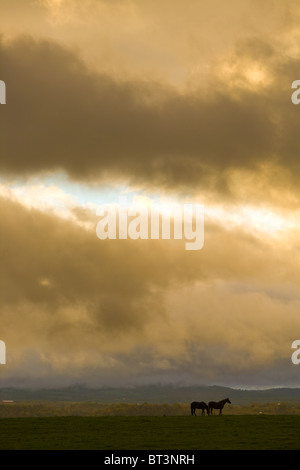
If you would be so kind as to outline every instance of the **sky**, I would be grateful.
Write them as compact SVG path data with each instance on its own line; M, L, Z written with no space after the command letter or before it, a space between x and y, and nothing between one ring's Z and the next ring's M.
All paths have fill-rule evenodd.
M300 188L299 183L300 159L300 107L292 103L292 82L300 79L300 6L297 0L188 0L0 0L0 79L6 83L6 104L0 107L0 338L6 345L6 365L0 365L0 386L35 387L62 387L81 383L89 387L128 386L147 384L215 384L243 388L300 386L300 367L291 362L292 343L300 337ZM202 249L187 251L182 240L150 239L98 239L99 206L117 204L122 196L134 207L204 205L204 244Z

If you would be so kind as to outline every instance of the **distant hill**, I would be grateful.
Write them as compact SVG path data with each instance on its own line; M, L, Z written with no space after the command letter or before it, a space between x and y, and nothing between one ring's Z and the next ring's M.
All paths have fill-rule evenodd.
M84 402L89 401L105 403L166 403L170 404L177 403L189 403L194 400L201 401L220 400L224 398L229 397L232 403L236 405L248 405L252 403L285 402L300 402L300 388L273 388L265 390L241 390L218 386L186 386L164 385L151 385L147 386L138 386L130 388L103 388L97 389L87 388L83 386L74 386L65 388L51 389L31 389L9 388L0 388L0 401L6 400L23 401L32 400L55 401L65 401Z

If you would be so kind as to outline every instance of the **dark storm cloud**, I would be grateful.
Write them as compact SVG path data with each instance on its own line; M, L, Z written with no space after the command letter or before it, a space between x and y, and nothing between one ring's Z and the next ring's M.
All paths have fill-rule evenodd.
M147 302L141 300L150 295L149 279L142 263L134 256L135 248L128 246L125 252L113 243L100 244L94 232L88 232L69 222L64 221L50 215L43 214L38 211L25 209L21 206L6 199L1 199L1 281L3 288L2 302L9 304L25 302L39 305L43 311L44 307L52 315L66 305L85 305L90 308L95 324L108 325L108 329L112 328L112 317L115 323L113 328L117 330L126 329L145 321L147 316ZM145 255L149 262L148 267L151 274L151 264L156 262ZM57 319L61 327L63 326L57 315ZM137 307L139 315L134 313Z
M89 72L76 54L48 41L34 41L26 36L11 43L1 43L2 78L7 82L7 104L1 115L2 136L1 141L2 157L0 167L3 174L29 175L36 172L60 170L66 171L72 178L98 181L102 178L109 176L166 187L184 186L194 188L200 185L227 192L227 174L234 169L258 170L263 162L274 162L288 166L290 162L297 167L295 155L298 143L294 140L296 129L294 121L296 110L291 107L290 92L290 76L281 70L282 81L279 88L276 79L273 88L261 92L243 89L233 91L223 85L217 76L213 77L209 95L199 93L181 94L171 89L163 89L160 84L135 81L117 82L108 76ZM260 45L245 46L243 53L248 59L251 51L257 54ZM296 63L286 64L295 76ZM261 47L264 55L267 48L264 43ZM160 95L162 99L150 98Z
M115 384L122 377L132 380L139 375L142 381L145 373L171 377L174 372L193 375L192 366L197 355L200 367L203 358L208 358L213 377L216 371L223 369L224 375L241 369L241 357L243 371L272 361L290 354L290 339L298 322L299 299L294 296L291 288L297 279L293 247L280 251L277 246L260 241L241 230L229 230L208 226L206 232L208 244L200 252L191 254L178 242L166 241L98 240L95 230L86 230L73 221L63 219L31 209L9 199L1 197L1 254L0 277L2 289L0 302L1 334L9 346L9 363L3 378L26 377L27 381L38 377L41 382L56 383L63 374L65 380L72 382L72 376L98 384L105 378ZM276 284L284 295L275 297L265 288ZM131 364L139 358L133 371Z

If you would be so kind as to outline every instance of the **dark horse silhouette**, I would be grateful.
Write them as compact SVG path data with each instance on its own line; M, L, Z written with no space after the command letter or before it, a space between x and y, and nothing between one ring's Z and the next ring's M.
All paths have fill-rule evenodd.
M194 414L196 417L196 409L201 409L202 411L202 415L205 415L205 411L206 409L208 415L209 413L209 409L206 403L204 402L192 402L190 406L191 406L191 413L192 417Z
M220 416L222 414L222 410L225 404L227 403L231 404L231 402L228 397L225 399L218 402L210 401L208 404L209 411L212 416L213 412L213 409L217 409L221 410L219 412Z

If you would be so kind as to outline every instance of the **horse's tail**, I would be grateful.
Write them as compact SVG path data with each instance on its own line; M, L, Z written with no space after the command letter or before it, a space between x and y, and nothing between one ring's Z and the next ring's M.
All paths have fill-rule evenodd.
M192 402L190 406L191 410L191 414L192 416L194 411L193 404Z

